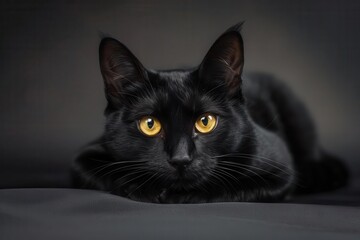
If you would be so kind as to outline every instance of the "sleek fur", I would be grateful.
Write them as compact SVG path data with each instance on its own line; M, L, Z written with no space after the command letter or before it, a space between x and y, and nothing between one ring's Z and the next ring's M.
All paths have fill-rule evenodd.
M77 187L99 189L136 200L142 201L168 203L189 203L227 201L278 201L294 192L313 192L333 189L345 184L347 180L347 171L341 162L321 150L312 121L305 107L285 85L268 75L256 74L244 77L242 73L244 62L243 42L239 23L228 30L218 38L198 67L190 70L156 71L146 70L136 58L123 44L112 38L104 38L100 45L100 63L108 105L105 112L106 118L106 126L103 136L88 146L76 160L74 166L74 182ZM150 115L155 116L162 124L162 131L154 137L147 137L138 130L139 118ZM201 134L195 130L194 123L202 113L216 114L218 122L215 130L207 134Z

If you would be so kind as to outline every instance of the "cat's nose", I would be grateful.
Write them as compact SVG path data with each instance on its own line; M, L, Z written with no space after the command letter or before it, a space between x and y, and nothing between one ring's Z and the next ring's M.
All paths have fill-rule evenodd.
M188 139L187 139L183 137L183 138L180 139L177 145L174 149L169 160L168 159L169 164L176 168L181 169L185 168L185 167L191 163L192 159L190 155L190 149L191 149L189 145L190 145Z
M180 155L176 156L173 156L169 161L170 165L178 169L182 169L189 165L191 163L192 159L187 155Z

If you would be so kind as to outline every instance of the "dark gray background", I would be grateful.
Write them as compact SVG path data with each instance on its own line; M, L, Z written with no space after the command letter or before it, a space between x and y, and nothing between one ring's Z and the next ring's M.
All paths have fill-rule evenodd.
M104 3L100 1L23 1L0 1L0 143L0 187L45 186L68 186L67 172L70 164L80 147L101 134L104 120L102 113L105 105L102 81L98 65L99 32L110 34L126 44L148 68L163 69L197 65L217 36L234 23L246 20L243 30L245 45L246 71L258 70L274 74L288 83L307 104L317 123L322 144L332 152L342 156L352 167L353 172L359 173L359 154L360 116L359 99L360 83L358 75L360 60L360 1L216 1L117 1Z

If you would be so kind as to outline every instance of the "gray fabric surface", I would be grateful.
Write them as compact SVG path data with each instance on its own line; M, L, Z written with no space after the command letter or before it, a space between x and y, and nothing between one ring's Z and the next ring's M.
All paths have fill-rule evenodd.
M8 189L0 191L0 239L7 239L152 239L318 239L360 239L360 217L359 198L349 195L340 194L341 198L337 198L338 194L331 194L335 197L331 205L310 204L315 199L326 204L325 199L331 200L331 195L321 195L317 197L305 197L299 198L300 203L229 203L166 205L135 202L124 198L97 191L70 189Z

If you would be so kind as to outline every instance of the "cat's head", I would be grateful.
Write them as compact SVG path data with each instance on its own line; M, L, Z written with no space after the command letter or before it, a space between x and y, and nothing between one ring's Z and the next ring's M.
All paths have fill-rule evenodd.
M240 25L236 25L228 30L219 37L209 50L199 67L191 70L157 71L147 70L126 46L114 39L110 38L103 39L100 46L100 65L105 85L105 89L108 105L106 111L107 121L105 133L105 146L111 153L116 161L128 162L131 166L127 169L138 173L123 180L136 185L145 181L161 183L165 187L189 189L202 185L212 177L216 177L217 156L238 151L240 146L244 147L245 136L249 134L250 128L244 105L244 100L241 89L242 83L241 76L244 63L243 41L240 32Z

